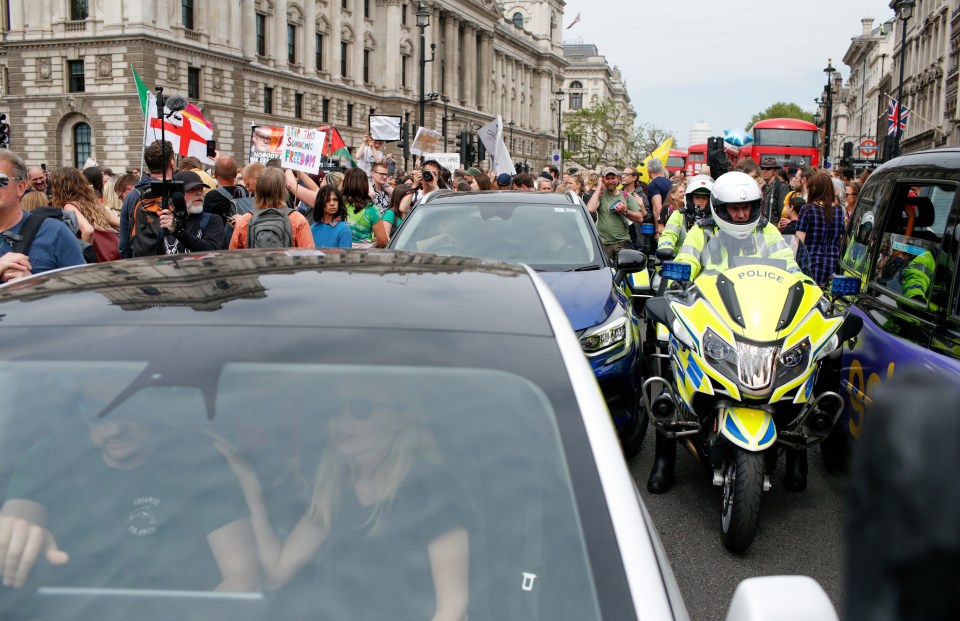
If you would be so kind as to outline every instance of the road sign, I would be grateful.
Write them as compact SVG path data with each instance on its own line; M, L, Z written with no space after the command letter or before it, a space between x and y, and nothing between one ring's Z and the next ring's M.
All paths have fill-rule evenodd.
M861 155L865 157L870 157L874 156L877 152L877 141L870 139L862 140L858 146Z
M552 152L552 156L551 161L555 164L559 164L561 160L561 154L560 150L556 149L555 148Z

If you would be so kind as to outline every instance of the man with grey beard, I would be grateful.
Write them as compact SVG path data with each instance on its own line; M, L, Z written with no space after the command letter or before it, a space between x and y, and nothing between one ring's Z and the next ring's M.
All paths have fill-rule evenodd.
M183 226L178 228L173 212L180 201L180 197L175 195L171 201L173 209L162 211L159 220L166 233L164 241L165 254L181 254L217 250L223 247L224 227L222 218L203 212L205 184L200 176L192 171L182 171L173 176L173 180L184 183L183 200L185 204L186 216Z

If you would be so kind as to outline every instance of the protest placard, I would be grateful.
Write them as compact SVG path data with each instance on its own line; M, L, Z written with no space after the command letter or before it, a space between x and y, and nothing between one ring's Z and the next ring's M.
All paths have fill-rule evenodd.
M410 151L412 154L421 156L425 153L432 153L437 152L442 140L442 133L428 128L420 127L411 146Z
M315 173L320 169L321 155L326 134L322 131L288 126L284 128L283 140L281 144L281 167L308 173Z
M373 140L390 141L399 141L401 138L401 116L372 115L368 117L369 129L369 134Z
M436 160L444 168L450 171L451 173L460 168L460 153L424 153L422 156L423 160Z

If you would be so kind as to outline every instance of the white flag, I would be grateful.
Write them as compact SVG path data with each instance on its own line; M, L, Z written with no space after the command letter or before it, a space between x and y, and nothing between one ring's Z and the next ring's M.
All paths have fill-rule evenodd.
M480 128L478 132L478 137L482 142L493 160L493 167L496 174L507 173L514 176L516 171L508 150L504 143L502 134L503 128L502 118L498 115L495 119L486 125Z
M213 165L214 161L206 156L206 141L213 138L213 131L200 120L184 111L172 112L165 108L166 120L162 121L157 115L157 105L155 93L148 93L146 128L144 140L145 147L162 138L164 130L166 140L172 144L174 152L182 156L195 156L204 164Z

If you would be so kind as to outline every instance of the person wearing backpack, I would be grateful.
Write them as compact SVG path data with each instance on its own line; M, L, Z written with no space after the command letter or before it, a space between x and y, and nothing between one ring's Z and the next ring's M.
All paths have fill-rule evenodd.
M171 142L167 141L162 145L158 139L146 147L143 154L149 175L142 177L125 199L121 208L119 238L119 250L121 258L129 258L135 255L131 247L131 236L134 223L133 218L136 205L144 200L150 201L149 191L152 181L161 179L165 176L168 180L172 178L176 169L175 160L175 154ZM158 254L158 252L152 252L148 254ZM155 197L152 202L156 203Z
M204 212L221 217L224 228L224 236L223 249L228 248L234 229L234 222L237 217L253 210L253 197L243 186L237 184L237 177L238 167L236 161L231 156L221 156L215 161L214 176L219 186L214 190L205 193L203 206Z
M277 168L265 168L260 174L257 180L257 191L254 200L254 210L237 218L233 235L229 244L229 249L256 248L316 248L309 223L305 217L296 211L286 207L288 194L285 184L284 172Z
M20 199L28 187L26 166L16 153L6 150L0 150L0 283L4 283L34 274L63 267L81 265L85 263L78 240L61 219L26 212L21 208Z

